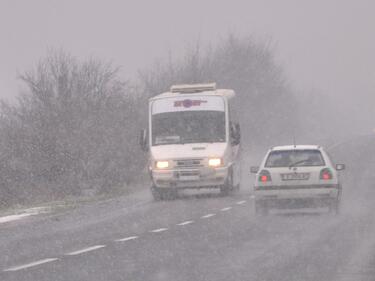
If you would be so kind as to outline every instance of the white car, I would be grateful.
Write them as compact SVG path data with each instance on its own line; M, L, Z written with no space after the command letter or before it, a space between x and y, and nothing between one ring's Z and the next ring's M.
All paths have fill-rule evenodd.
M334 165L328 155L321 146L313 145L290 145L288 146L280 146L271 148L267 153L260 167L251 167L251 172L256 174L254 186L255 206L256 214L267 215L270 208L299 208L322 207L328 207L330 212L337 214L339 210L341 194L342 189L337 171L345 169L345 165L341 164Z

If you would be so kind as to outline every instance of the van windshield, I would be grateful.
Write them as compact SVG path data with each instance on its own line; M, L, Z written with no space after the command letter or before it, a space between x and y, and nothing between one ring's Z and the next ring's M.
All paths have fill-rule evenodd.
M179 112L169 112L152 115L152 144L155 145L179 144L192 143L202 143L225 142L225 112L221 111L181 111Z
M272 151L269 155L266 162L265 167L282 167L303 166L324 166L325 164L321 152L318 150L282 150L280 151Z

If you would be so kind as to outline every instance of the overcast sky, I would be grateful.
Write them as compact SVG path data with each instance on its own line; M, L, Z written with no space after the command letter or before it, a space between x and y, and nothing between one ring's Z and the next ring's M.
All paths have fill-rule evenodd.
M313 0L307 1L299 0L219 1L189 0L185 1L169 0L150 1L68 0L61 1L45 0L0 0L0 98L11 100L19 93L20 85L16 78L17 74L31 68L41 57L45 56L49 47L62 48L78 57L97 56L123 66L123 76L133 76L138 69L149 66L154 60L170 51L177 56L192 42L214 43L231 31L239 35L252 35L261 40L271 39L275 44L277 58L283 65L290 80L298 91L309 91L313 89L335 98L345 105L351 104L368 111L375 110L375 1L355 0Z

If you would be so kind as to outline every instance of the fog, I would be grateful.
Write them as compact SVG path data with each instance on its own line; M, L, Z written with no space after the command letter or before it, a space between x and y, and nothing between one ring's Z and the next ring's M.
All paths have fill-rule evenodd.
M36 1L11 1L5 0L0 3L1 64L0 69L0 97L11 100L22 90L22 86L16 78L18 73L28 69L44 56L48 48L62 48L79 57L96 56L107 60L111 60L122 67L123 78L134 77L138 70L148 66L158 58L165 57L170 53L176 57L181 56L189 44L193 44L198 41L204 44L215 43L230 32L272 42L277 58L287 73L288 78L299 94L309 93L314 91L333 98L340 109L341 121L365 132L375 127L369 121L373 115L374 107L375 67L375 37L373 33L375 5L373 1L290 1L199 1L160 1L153 3L146 1Z
M220 280L288 281L293 280L374 280L375 248L374 192L375 112L375 1L303 0L206 1L36 0L32 1L0 0L0 253L0 280ZM197 85L180 87L179 94L169 93L149 104L148 100L178 84L208 83L204 87L218 92L194 95ZM269 147L293 144L284 153L276 153L274 164L267 166L263 160ZM324 145L328 154L318 146L295 146L301 144ZM308 152L297 158L296 149ZM280 202L291 208L277 209ZM283 164L282 154L290 159Z

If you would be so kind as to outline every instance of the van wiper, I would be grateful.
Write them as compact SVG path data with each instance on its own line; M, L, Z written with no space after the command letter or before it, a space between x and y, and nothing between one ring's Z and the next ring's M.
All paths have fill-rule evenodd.
M167 142L163 143L158 143L152 145L154 146L159 146L168 145L181 144L178 142Z
M305 162L309 161L309 159L303 159L305 160L300 160L291 164L290 166L289 164L289 169L292 169L290 168L297 166L295 165L301 164Z
M195 142L194 139L190 138L185 138L181 140L180 144L184 144L182 145L189 143L194 143Z
M218 142L218 141L207 138L205 139L184 139L181 143L181 144L192 143L211 143Z

